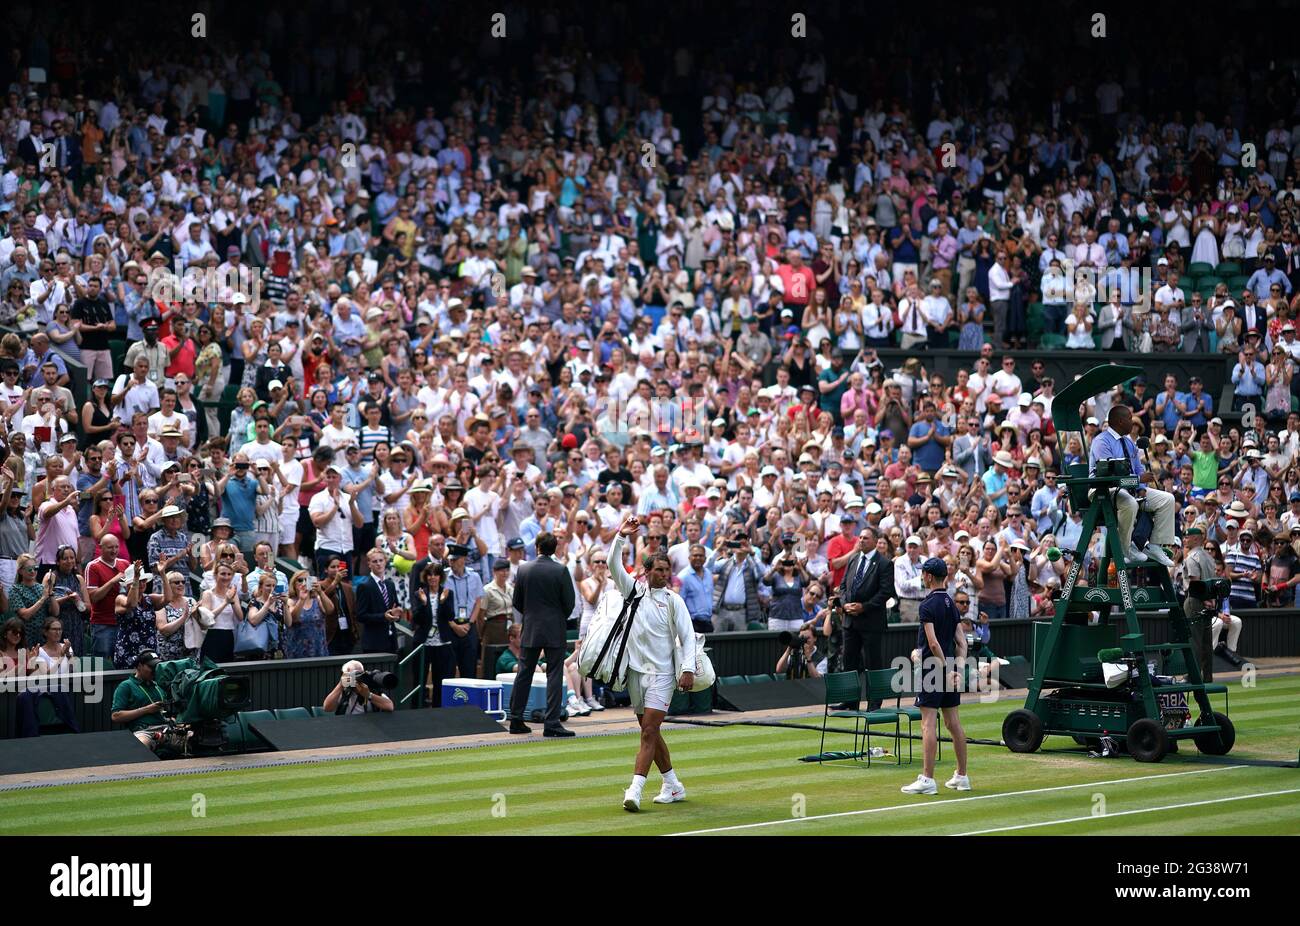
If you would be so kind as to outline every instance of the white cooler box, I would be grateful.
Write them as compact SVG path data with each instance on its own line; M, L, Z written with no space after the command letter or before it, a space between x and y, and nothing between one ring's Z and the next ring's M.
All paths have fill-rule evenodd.
M535 710L539 710L545 713L546 707L546 673L539 668L534 674L525 711L525 718ZM496 680L501 686L502 703L507 706L510 704L516 675L512 673L504 673L497 675ZM562 701L561 710L572 693L566 680L563 685Z
M467 678L442 679L442 707L477 707L487 714L500 720L504 719L502 683L494 680Z

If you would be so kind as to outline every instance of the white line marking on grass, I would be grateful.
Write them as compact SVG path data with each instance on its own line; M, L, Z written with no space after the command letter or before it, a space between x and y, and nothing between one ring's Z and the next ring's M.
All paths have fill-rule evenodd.
M1114 817L1174 810L1229 802L1300 793L1299 788L1262 793L1225 797L1186 803L1108 813L1096 816L1092 815L973 831L950 835L969 836L1034 828L1084 821L1098 821Z
M959 803L1045 793L1089 787L1095 787L1219 772L1244 768L1248 766L1234 765L1156 775L1140 776L1096 782L1087 782L1067 785L950 799L932 802L916 802L882 807L793 818L667 834L671 836L688 836L774 826L818 820L873 814L926 807L947 807Z

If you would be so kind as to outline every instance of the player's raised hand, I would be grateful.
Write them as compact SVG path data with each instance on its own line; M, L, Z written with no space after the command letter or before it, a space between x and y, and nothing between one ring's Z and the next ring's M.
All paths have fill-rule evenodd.
M640 525L637 515L629 515L624 520L619 530L619 534L625 537L631 537L639 531Z

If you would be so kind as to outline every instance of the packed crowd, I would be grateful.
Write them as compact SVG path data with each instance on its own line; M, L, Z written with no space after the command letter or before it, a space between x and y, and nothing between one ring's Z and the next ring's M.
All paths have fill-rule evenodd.
M1030 117L993 81L990 107L917 111L855 95L832 80L818 52L756 84L711 71L688 112L669 109L610 57L581 62L560 47L532 60L541 81L519 99L493 80L463 86L450 106L402 100L403 73L334 59L348 85L315 119L303 118L264 51L148 67L94 81L56 55L46 83L15 75L0 111L0 387L8 445L0 542L6 659L27 645L53 659L88 652L129 666L139 649L240 659L397 649L409 624L417 641L451 648L459 672L473 674L481 644L508 642L510 580L542 531L555 533L581 593L574 623L589 619L610 581L604 557L622 517L634 510L647 524L631 555L666 550L700 630L823 627L825 603L863 533L894 563L896 618L915 621L925 557L948 560L949 584L979 622L1047 613L1062 577L1081 528L1056 482L1084 445L1052 425L1053 380L1040 360L1023 367L1005 349L1033 346L1232 352L1237 400L1259 405L1257 429L1224 428L1199 380L1152 377L1088 403L1089 437L1115 401L1129 403L1161 485L1178 496L1180 533L1198 526L1239 607L1294 603L1300 583L1300 416L1292 411L1300 359L1296 181L1300 128L1274 124L1249 170L1233 116L1140 115L1112 80ZM954 346L974 352L952 380L927 367L925 349ZM401 578L397 602L361 594L368 574ZM72 395L68 363L84 364L89 395ZM913 351L898 369L885 368L877 349Z

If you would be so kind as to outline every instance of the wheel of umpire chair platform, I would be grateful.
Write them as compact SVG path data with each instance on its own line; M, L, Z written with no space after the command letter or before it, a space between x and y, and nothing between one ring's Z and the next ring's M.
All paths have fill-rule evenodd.
M1012 712L1005 718L1002 728L1002 738L1005 744L1011 751L1019 753L1033 753L1040 747L1044 737L1042 721L1034 712L1024 709L1019 709Z
M1212 712L1213 723L1221 728L1219 731L1202 733L1193 737L1195 744L1199 751L1207 755L1220 756L1228 754L1235 743L1235 728L1230 719L1224 714L1217 712ZM1203 715L1195 721L1195 726L1206 726L1206 717Z
M1126 744L1129 752L1138 762L1160 762L1169 750L1170 740L1164 726L1151 718L1141 718L1133 723L1127 731Z

